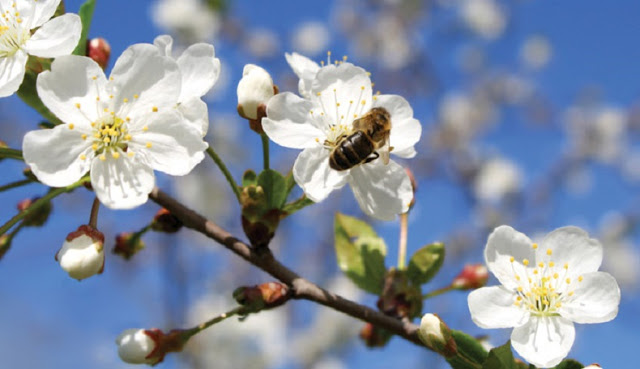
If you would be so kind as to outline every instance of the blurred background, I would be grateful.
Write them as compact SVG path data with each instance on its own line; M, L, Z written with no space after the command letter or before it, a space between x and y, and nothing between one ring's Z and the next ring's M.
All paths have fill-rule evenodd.
M284 60L284 53L296 51L320 62L329 50L370 71L377 90L407 97L424 128L416 158L402 162L414 172L418 183L417 202L409 218L409 255L425 244L443 240L447 254L441 273L425 287L424 293L448 285L465 263L480 262L488 233L497 225L509 224L535 239L564 224L581 226L605 246L603 269L616 277L623 293L618 318L607 324L577 325L577 339L569 356L587 364L598 362L605 368L629 368L628 351L638 343L640 179L640 57L637 1L445 0L248 1L244 0L98 0L90 37L104 37L112 47L111 65L130 44L153 41L158 34L171 34L180 48L201 41L213 43L223 66L221 78L207 97L211 123L207 139L239 179L245 169L261 169L260 139L236 113L236 87L246 63L258 64L269 71L281 91L297 91L297 79ZM189 229L172 235L145 234L146 248L128 261L108 252L104 274L79 282L71 280L53 259L67 234L88 221L92 194L82 189L54 200L52 216L42 229L24 228L0 261L0 366L22 368L127 368L118 358L114 340L122 330L133 327L170 329L198 324L235 306L230 293L238 286L268 282L271 278ZM249 317L244 323L232 318L196 336L181 355L170 354L160 368L293 368L320 369L409 367L414 368L448 368L440 357L396 337L383 349L369 350L357 336L364 323L305 301L293 301L280 308ZM271 245L276 257L303 276L348 298L374 307L376 297L362 292L338 271L333 246L333 215L338 211L365 219L347 187L320 204L310 206L283 221ZM176 179L158 174L158 186L237 235L243 235L234 196L217 167L207 158L188 176ZM453 292L427 300L423 310L439 314L451 327L487 337L489 345L501 345L508 339L511 330L481 330L470 321L465 292ZM0 100L0 140L19 150L24 133L36 128L41 119L15 96ZM102 208L98 223L110 251L119 232L137 231L149 223L159 206L151 202L131 212ZM34 184L0 193L0 224L13 217L18 201L46 193L45 186ZM388 267L396 264L399 223L369 220L388 244ZM286 174L299 151L272 146L272 167ZM5 159L0 164L0 185L21 179L22 163ZM67 12L77 12L82 0L66 0Z

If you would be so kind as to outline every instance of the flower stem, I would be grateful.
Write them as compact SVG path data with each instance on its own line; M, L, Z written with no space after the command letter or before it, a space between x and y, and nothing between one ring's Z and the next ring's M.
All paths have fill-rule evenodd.
M407 236L408 238L408 212L407 212L400 215L400 231L398 251L398 269L402 271L405 267L406 263Z
M241 306L219 315L211 319L192 328L188 329L183 332L183 342L185 342L195 335L213 325L233 316L246 313L248 309L244 306Z
M6 233L11 227L24 218L41 207L52 199L63 193L69 192L82 185L90 179L86 176L81 179L73 184L65 187L57 188L51 190L45 195L31 204L28 208L24 210L17 214L1 227L0 228L0 236Z
M240 202L240 197L241 193L239 188L236 182L230 173L228 169L224 163L210 145L206 151L223 173L231 187L239 202Z
M19 187L29 184L36 181L29 179L25 179L23 180L17 181L1 186L0 187L0 192Z
M430 292L425 294L422 296L423 300L424 300L452 291L456 289L451 285L450 286L444 287Z
M8 148L0 148L0 158L7 158L14 159L22 161L24 160L22 155L22 151L14 149Z
M93 202L90 215L89 225L95 229L97 229L97 224L99 209L100 203L97 197L95 197Z
M267 135L263 133L263 134L259 135L261 136L263 152L263 165L265 170L269 169L269 139Z

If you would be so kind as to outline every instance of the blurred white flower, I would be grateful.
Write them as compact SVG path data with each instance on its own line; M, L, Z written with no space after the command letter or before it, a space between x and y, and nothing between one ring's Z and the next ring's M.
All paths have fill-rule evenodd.
M301 53L309 55L316 55L327 50L330 36L329 31L324 23L318 22L306 22L299 25L293 32L292 45L295 50Z
M157 0L152 7L152 21L159 27L190 42L194 42L211 40L216 34L220 28L222 22L219 14L199 0Z
M550 60L552 56L552 48L550 43L546 37L535 35L526 39L521 48L520 53L520 57L525 65L533 69L538 69L544 67Z
M497 158L486 161L481 167L474 181L474 192L477 198L482 201L494 202L498 201L511 194L519 192L522 186L522 174L520 169L514 162L501 158Z
M441 132L432 139L433 145L445 147L466 147L469 141L475 137L487 127L496 120L496 112L492 102L485 96L481 94L469 95L458 93L450 93L441 100L438 109L438 116Z
M480 36L487 39L495 39L501 36L506 27L507 21L505 11L493 0L463 0L461 7L462 18L470 29Z
M582 157L592 158L605 163L610 163L617 159L627 146L627 118L625 112L618 108L611 106L597 107L599 108L574 106L569 108L566 112L564 120L566 124L572 151Z
M280 51L280 44L278 36L271 29L265 28L257 28L248 31L245 36L244 45L249 53L256 58L266 58L275 56Z

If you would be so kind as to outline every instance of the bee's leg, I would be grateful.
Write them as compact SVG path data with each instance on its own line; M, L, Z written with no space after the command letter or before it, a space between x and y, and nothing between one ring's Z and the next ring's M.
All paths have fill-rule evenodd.
M372 154L375 156L368 157L364 162L365 164L377 159L380 155L376 152L374 151Z

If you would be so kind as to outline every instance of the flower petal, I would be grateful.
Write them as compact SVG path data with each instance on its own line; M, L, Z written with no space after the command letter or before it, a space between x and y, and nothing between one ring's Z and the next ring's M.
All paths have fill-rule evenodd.
M82 27L80 17L75 14L65 14L47 22L40 27L25 44L24 48L29 54L46 58L51 58L71 54L77 45L81 35Z
M383 164L381 160L376 160L370 163L357 166L350 170L349 182L355 197L363 211L367 214L378 219L385 220L393 220L396 215L408 211L409 205L413 198L413 191L410 179L403 167L391 160L387 165Z
M53 16L61 0L45 0L43 1L17 1L20 13L27 19L29 29L33 29L42 25Z
M25 161L39 180L48 186L61 187L69 185L80 179L90 168L90 164L94 154L91 148L91 142L82 139L80 130L74 129L69 129L67 124L62 124L51 129L30 131L23 138L23 154ZM81 155L85 155L85 160L81 160Z
M210 90L219 78L220 70L220 60L215 57L215 50L212 44L199 43L189 46L177 60L178 65L182 76L182 89L179 101L185 101L192 97L202 97Z
M518 307L514 305L515 297L515 293L508 290L502 286L491 286L477 289L471 292L468 297L468 304L472 319L476 325L484 329L505 328L518 327L526 324L531 314L526 310Z
M400 157L407 158L413 157L416 153L413 147L420 139L422 131L422 127L419 121L413 118L413 111L407 100L398 95L379 95L373 102L373 107L384 107L390 113L392 122L392 127L390 135L390 144L393 148L392 154Z
M26 62L27 62L28 56L24 51L19 50L11 57L0 58L0 97L10 96L18 90L24 78Z
M119 116L131 116L132 121L140 121L134 117L143 116L157 108L161 110L172 109L178 101L181 87L181 76L176 61L161 55L157 47L149 44L135 44L126 49L116 62L112 71L110 85L115 96L115 104L114 109Z
M310 98L312 82L320 68L320 65L308 58L294 52L293 54L285 53L286 60L295 73L299 78L299 82L298 86L300 95L306 98Z
M348 124L353 121L355 115L362 116L370 110L372 105L372 94L371 81L365 70L350 63L344 63L337 66L332 65L321 68L313 81L311 99L316 105L323 108L325 116L334 124Z
M303 150L299 155L294 164L293 171L293 175L296 182L303 190L307 197L315 202L319 202L323 200L335 189L341 188L347 182L347 171L335 171L329 167L329 162L328 151L323 147L314 147Z
M484 254L486 263L489 269L504 286L509 289L515 289L518 285L515 279L515 273L524 274L521 269L523 261L526 259L535 266L536 261L535 256L535 251L532 247L533 243L526 235L517 231L511 227L503 225L498 227L489 235ZM509 261L512 256L514 258L514 262Z
M202 138L206 135L209 125L208 109L207 104L202 101L199 97L192 97L183 102L178 105L177 109L185 118L184 122L201 132Z
M130 158L126 154L117 159L113 159L110 155L107 155L105 160L94 159L91 168L91 183L94 190L101 203L110 208L117 209L130 209L143 204L147 201L148 195L154 187L155 179L152 169L141 161L136 157Z
M71 55L67 55L56 58L51 65L51 71L44 71L38 76L37 83L38 95L49 110L64 122L77 125L82 124L87 126L98 118L97 98L101 96L103 101L108 100L106 90L107 81L103 71L92 59L86 57Z
M143 155L146 163L154 169L173 175L184 175L190 172L204 157L203 151L209 146L202 139L201 130L188 126L183 120L181 114L176 111L169 111L150 115L146 125L147 131L131 132L133 138L128 147L137 155Z
M585 274L582 281L578 283L573 295L573 298L563 303L560 314L564 317L577 323L600 323L609 321L616 317L621 296L619 287L614 277L604 271Z
M172 57L172 50L173 40L171 36L169 35L161 35L157 37L154 40L153 44L158 48L162 56Z
M556 229L547 235L541 243L542 250L551 249L552 253L551 257L557 265L563 265L568 262L568 273L573 276L577 276L583 274L597 271L601 264L603 256L603 248L599 241L595 239L589 238L588 233L577 227L569 226Z
M319 120L315 120L309 112L315 107L312 102L301 98L289 92L285 92L274 96L270 99L267 105L267 117L262 120L263 129L270 139L281 146L299 149L313 147L318 147L324 140L326 136L324 132L319 129Z
M511 342L514 349L526 360L537 367L546 368L554 367L564 359L568 354L573 344L575 337L575 329L572 322L561 317L538 317L532 316L528 323L520 327L514 329L511 336Z

